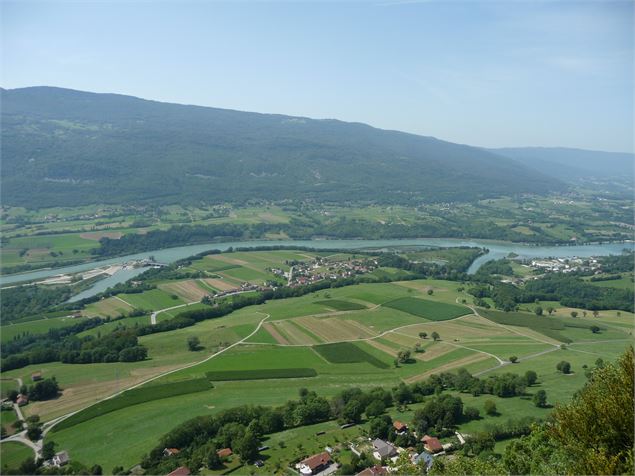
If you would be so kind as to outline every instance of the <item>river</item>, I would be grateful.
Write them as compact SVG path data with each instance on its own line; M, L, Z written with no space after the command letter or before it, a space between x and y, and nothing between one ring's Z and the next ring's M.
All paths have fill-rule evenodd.
M513 252L522 258L555 257L579 257L602 256L621 253L623 249L633 249L634 243L614 243L567 246L535 246L487 240L418 238L420 239L386 240L297 240L225 242L183 246L134 254L76 265L0 277L0 286L56 276L60 274L75 273L109 265L147 258L153 256L157 262L168 264L204 251L213 249L226 250L231 247L280 246L299 246L326 249L360 249L364 248L381 249L404 246L458 247L463 246L488 248L490 252L476 259L467 272L472 274L485 262L504 257ZM88 297L104 290L108 287L127 280L144 271L144 268L121 270L109 277L99 281L93 286L74 297L73 300Z

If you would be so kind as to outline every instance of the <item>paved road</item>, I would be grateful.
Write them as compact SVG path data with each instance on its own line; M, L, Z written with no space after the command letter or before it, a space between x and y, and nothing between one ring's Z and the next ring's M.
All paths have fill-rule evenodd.
M171 310L199 303L201 301L194 301L192 302L183 304L170 307L159 310L151 313L150 320L151 318L151 323L152 325L156 325L156 316L161 313Z

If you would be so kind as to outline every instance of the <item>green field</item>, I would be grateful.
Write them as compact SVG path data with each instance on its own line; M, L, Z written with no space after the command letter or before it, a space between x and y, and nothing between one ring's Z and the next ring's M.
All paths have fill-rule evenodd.
M120 298L134 307L134 308L154 311L179 305L186 303L183 300L177 297L175 298L171 295L159 289L153 289L151 290L136 294L122 294L118 296Z
M366 307L358 303L334 299L330 299L328 300L316 301L315 304L322 305L340 311L348 311L365 309Z
M557 317L537 316L533 314L518 312L507 312L491 310L479 310L479 314L488 319L499 324L514 326L526 327L558 341L566 343L570 343L577 340L586 338L590 340L598 339L600 335L607 339L607 328L600 322L596 322L580 319L567 318ZM589 327L596 324L601 330L601 334L592 334ZM620 335L611 333L614 338Z
M120 409L129 407L150 401L210 390L212 386L208 379L192 379L183 381L177 382L154 385L150 385L126 391L120 395L100 402L67 418L55 426L53 432L68 428L91 419Z
M2 468L17 469L23 461L34 458L34 451L26 445L15 442L4 442L0 444L0 459Z
M365 351L353 343L345 342L339 343L317 345L314 348L317 352L328 361L335 364L348 363L353 363L366 362L378 368L384 369L389 367L386 363Z
M263 369L241 370L212 371L206 372L206 376L209 380L214 381L252 380L280 379L281 378L308 378L317 376L317 372L311 368L287 368L285 369Z
M25 334L44 334L50 329L62 328L76 324L84 320L81 318L74 318L61 317L57 318L42 319L19 323L7 324L4 325L0 328L1 342L7 342L18 336Z
M0 412L0 423L7 432L10 435L14 433L14 429L11 425L18 420L17 416L14 410L12 409L3 409Z
M471 310L469 308L462 306L420 299L412 297L404 297L385 303L384 306L392 308L434 321L439 321L453 319L460 316L470 314Z

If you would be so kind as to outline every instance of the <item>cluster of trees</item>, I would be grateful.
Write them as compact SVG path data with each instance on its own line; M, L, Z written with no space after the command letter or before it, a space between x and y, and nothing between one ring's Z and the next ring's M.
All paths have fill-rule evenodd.
M505 311L512 311L517 309L520 303L531 303L537 301L559 301L563 306L582 308L593 310L616 309L633 312L635 295L632 289L621 289L596 286L581 279L580 277L558 273L552 273L541 278L529 281L521 289L508 283L493 282L485 284L477 284L469 288L468 292L478 299L489 297L494 301L496 307Z
M495 260L489 261L485 263L479 268L475 274L475 278L479 280L487 280L490 275L494 275L513 276L513 270L508 260L506 259L501 259L499 260Z
M424 434L432 432L438 434L442 434L444 429L450 429L460 422L464 417L463 408L463 402L459 397L455 397L448 394L442 394L427 401L423 408L416 410L413 419L413 425L418 434ZM478 418L479 415L469 411L467 419L471 419Z
M453 255L451 259L447 263L442 264L431 262L413 262L406 258L395 253L384 253L379 256L378 263L380 266L391 267L406 270L421 278L432 277L439 279L447 279L455 281L467 279L466 271L475 259L484 254L487 250L480 248L471 248L463 247L460 249L472 251L469 253L462 253Z
M512 432L508 436L521 437L509 443L501 459L486 452L481 453L478 458L459 456L453 459L437 459L429 474L434 475L461 474L482 474L489 475L512 474L538 474L549 475L572 474L634 474L634 435L633 422L634 360L633 347L629 348L615 364L597 366L585 387L575 395L570 403L558 407L552 414L548 423L541 424L520 420L508 427ZM490 435L496 438L500 433L497 429L488 429ZM506 429L501 436L508 438Z
M55 377L44 379L37 382L33 385L27 388L25 384L18 390L12 390L8 392L7 397L14 402L16 401L19 393L27 395L30 401L40 401L49 400L57 397L60 389Z
M299 399L290 401L279 407L264 407L244 406L224 411L214 416L198 417L179 426L163 437L158 445L143 460L142 465L148 473L159 474L166 473L181 465L196 468L203 466L214 468L217 461L213 454L219 448L230 447L244 461L251 461L256 458L259 442L264 435L290 428L336 419L341 423L359 423L365 418L369 420L369 437L390 439L401 446L415 446L419 444L411 434L395 435L390 417L385 414L387 407L425 401L425 406L414 414L413 425L418 432L442 436L449 432L459 423L480 417L478 409L463 406L461 398L443 392L448 389L458 390L463 379L472 383L481 381L462 369L458 374L445 373L431 376L427 380L409 385L402 383L391 389L380 387L364 390L357 388L345 389L329 400L305 389L300 389ZM522 377L507 374L482 381L488 389L491 381L512 382L520 379L526 385L528 381L535 383L535 374ZM517 427L506 429L501 426L498 430L498 438L502 438L506 431L510 434L519 434L526 430L527 423L522 430ZM181 450L177 456L164 458L162 452L165 447L175 447ZM488 413L496 414L495 404L493 409L488 409Z
M50 329L47 334L28 336L7 343L2 349L2 360L0 364L0 370L6 371L27 366L33 364L58 361L74 364L94 363L127 362L143 360L147 357L147 349L139 344L135 329L128 329L116 330L104 336L97 336L89 335L81 337L76 336L82 331L100 325L105 322L97 318L87 320L70 327L57 329Z
M2 292L2 298L0 301L0 314L2 323L18 320L22 318L47 311L52 307L66 301L71 295L71 288L68 286L38 286L24 285L3 289Z
M529 369L523 377L512 373L507 373L489 376L487 379L481 379L474 377L465 369L459 369L456 374L447 372L431 376L425 383L415 384L415 388L418 388L421 393L430 394L434 392L437 388L444 389L451 389L461 392L470 393L475 396L483 394L489 394L504 398L508 397L524 395L527 387L535 384L537 380L537 373Z
M261 238L268 232L273 231L272 226L264 224L245 225L226 223L228 224L196 225L177 225L165 230L153 230L143 235L135 234L125 235L119 239L104 238L100 239L100 247L94 249L93 254L101 257L122 255L165 248L186 244L205 243L220 239L237 240L252 238Z

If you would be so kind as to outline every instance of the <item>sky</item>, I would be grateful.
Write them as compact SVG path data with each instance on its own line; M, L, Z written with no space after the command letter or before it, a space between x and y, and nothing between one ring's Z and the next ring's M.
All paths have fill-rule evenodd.
M482 147L534 146L559 146L611 151L633 151L633 109L634 1L449 1L386 0L349 2L181 1L1 1L1 87L10 88L45 85L97 92L113 92L162 101L359 122Z

